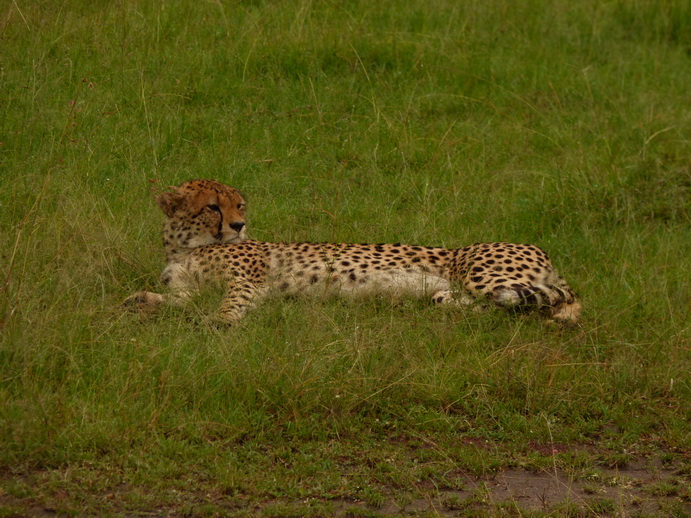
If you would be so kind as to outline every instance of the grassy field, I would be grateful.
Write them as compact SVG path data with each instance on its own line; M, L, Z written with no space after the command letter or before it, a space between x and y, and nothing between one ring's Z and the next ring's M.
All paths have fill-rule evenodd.
M554 0L543 2L423 0L373 1L46 1L11 0L0 8L0 516L50 515L205 516L690 516L691 225L691 6L682 0ZM193 178L212 178L241 189L248 199L250 236L265 240L392 242L453 247L490 240L528 242L543 246L584 302L582 325L559 330L534 317L491 311L482 314L433 307L424 302L271 300L255 310L236 328L219 328L208 322L219 296L208 292L187 309L171 308L149 318L125 312L118 304L137 289L156 289L163 264L159 214L149 192ZM545 479L563 491L549 498L525 483Z

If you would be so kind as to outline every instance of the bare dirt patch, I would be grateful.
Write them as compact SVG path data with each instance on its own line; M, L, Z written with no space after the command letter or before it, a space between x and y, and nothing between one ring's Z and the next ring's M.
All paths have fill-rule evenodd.
M460 470L452 475L463 482L455 489L441 488L432 478L410 487L381 487L383 497L377 504L356 498L335 498L331 495L312 496L303 500L263 499L261 495L236 494L232 496L214 491L177 491L175 503L170 500L156 504L141 499L142 488L120 485L116 493L90 494L91 506L84 506L86 494L67 496L66 491L48 486L49 473L39 472L14 479L6 473L0 480L0 516L51 516L69 514L106 514L126 516L189 516L202 514L212 516L258 516L263 517L286 516L329 516L349 518L381 516L468 516L521 515L526 512L536 516L649 516L691 516L691 481L687 469L647 458L641 458L615 469L593 469L571 473L556 469L535 472L523 469L504 469L493 475L476 476ZM23 482L25 488L32 484L34 491L18 490Z
M415 515L421 513L444 516L472 516L477 512L499 508L550 513L556 510L572 511L581 510L579 515L592 516L660 516L664 515L691 516L691 502L689 498L689 477L680 474L674 469L651 464L644 460L638 460L622 468L600 470L588 476L577 478L559 471L535 473L521 469L504 470L491 477L467 477L467 491L450 490L432 491L428 497L415 499L404 505L392 499L377 510L358 501L340 508L339 516L358 516L358 509L362 510L362 515L374 514L387 515Z

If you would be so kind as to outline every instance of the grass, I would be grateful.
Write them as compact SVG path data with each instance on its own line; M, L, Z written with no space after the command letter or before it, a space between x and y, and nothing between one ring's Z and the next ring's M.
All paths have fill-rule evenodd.
M157 514L299 516L371 516L379 512L520 513L519 504L480 499L470 480L489 480L504 469L570 473L594 494L603 484L587 475L644 458L672 475L640 493L653 510L681 516L688 512L688 463L691 147L691 99L688 94L691 10L684 1L480 2L310 2L25 2L17 0L0 11L2 29L0 139L0 515L33 514L48 509L67 514ZM485 239L530 242L543 246L584 301L583 323L576 329L554 330L535 318L494 311L477 315L416 302L275 300L264 303L236 328L216 328L207 321L217 296L206 293L189 309L168 309L149 319L126 313L118 305L130 293L157 285L162 263L160 219L149 192L192 178L213 178L242 189L249 201L251 236L266 240L399 242L456 247ZM598 497L591 506L566 501L533 513L593 516L619 513L617 499Z

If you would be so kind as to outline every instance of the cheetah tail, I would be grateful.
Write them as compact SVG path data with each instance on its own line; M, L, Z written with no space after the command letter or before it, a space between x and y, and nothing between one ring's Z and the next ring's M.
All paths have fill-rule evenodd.
M565 303L572 303L576 299L575 295L571 289L567 287L564 288L552 285L546 285L536 284L531 286L516 285L509 287L502 287L496 290L493 294L493 299L498 305L506 307L526 306L531 307L556 306Z

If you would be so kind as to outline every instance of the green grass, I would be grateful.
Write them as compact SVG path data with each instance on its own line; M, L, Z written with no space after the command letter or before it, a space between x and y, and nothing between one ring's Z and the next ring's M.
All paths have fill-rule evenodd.
M0 247L0 516L49 508L59 513L172 513L198 515L367 516L388 503L436 497L472 514L500 509L439 491L460 491L466 477L489 476L503 469L560 470L585 479L588 471L624 465L634 457L661 458L677 477L646 492L644 498L673 497L688 479L691 222L691 8L682 0L508 2L456 1L116 2L17 2L0 10ZM530 242L544 247L584 302L583 322L577 329L552 329L538 319L494 311L481 314L432 307L423 302L271 300L255 310L236 328L216 328L205 317L214 311L214 294L198 298L193 306L146 318L124 312L118 304L135 290L156 289L163 264L159 214L149 192L193 178L213 178L242 189L248 199L251 237L266 240L398 242L455 247L486 239ZM602 497L587 511L565 502L564 516L614 513L620 504ZM682 516L685 504L664 501L659 506Z

